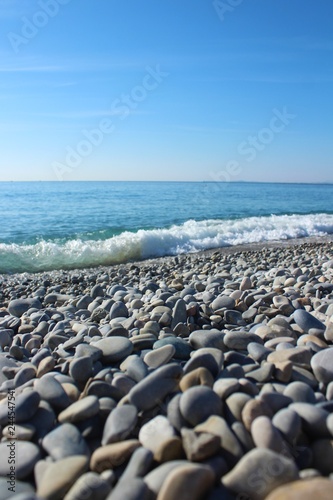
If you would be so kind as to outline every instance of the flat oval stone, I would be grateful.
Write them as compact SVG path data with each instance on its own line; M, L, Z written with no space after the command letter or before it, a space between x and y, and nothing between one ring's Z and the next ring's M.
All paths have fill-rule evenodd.
M320 438L331 437L327 426L326 420L329 414L328 412L320 408L308 403L292 403L289 408L297 413L300 417L302 421L302 426L305 432L314 438Z
M316 400L315 395L313 389L309 385L304 382L299 381L295 381L288 384L285 389L283 394L291 398L293 402L300 402L316 404Z
M42 445L44 449L52 458L55 461L74 455L88 455L88 448L79 430L73 424L66 423L59 426L45 436L42 442Z
M215 481L215 476L212 470L209 466L188 463L187 465L180 466L176 469L170 472L162 486L157 498L160 500L173 500L177 499L188 500L199 500L206 497L213 486Z
M34 389L40 396L44 400L51 404L54 408L63 409L69 406L71 402L69 398L61 384L51 375L45 375L41 378L36 380L34 384Z
M66 493L81 475L87 470L88 464L88 458L80 455L81 456L73 456L62 459L54 463L49 463L37 487L37 495L42 498L50 499L57 499L64 498Z
M271 421L268 417L264 416L259 416L252 422L251 429L251 433L253 441L257 448L266 448L276 452L284 454L286 456L288 456L287 447L279 432L273 425Z
M183 373L182 367L176 363L172 363L158 368L133 387L130 391L128 395L129 402L135 406L138 410L143 411L154 408L157 404L162 402L166 395L170 393L176 389L179 381Z
M105 470L112 469L126 463L134 451L141 446L139 440L133 439L111 444L110 444L97 448L92 455L90 462L90 467L92 471L100 473Z
M311 366L314 374L316 378L319 382L323 382L325 384L329 384L333 379L333 348L327 348L317 353L312 357L311 362Z
M229 349L242 350L246 350L248 345L253 342L260 344L264 343L262 339L257 335L253 333L234 331L236 332L229 332L225 335L224 339L224 343Z
M191 353L191 358L184 367L184 373L186 374L195 369L199 367L204 367L208 369L212 374L215 378L218 375L223 366L224 358L223 352L219 349L206 347L207 348L201 348Z
M16 317L20 317L31 308L40 309L43 307L40 301L36 298L21 298L19 299L15 299L10 301L8 307L8 311L11 315Z
M290 361L295 364L297 364L306 368L310 368L310 364L312 356L311 350L305 347L297 347L288 349L283 349L275 351L268 355L267 361L273 364L277 362Z
M177 359L188 360L193 349L190 344L181 338L177 337L167 337L156 341L153 346L154 349L158 349L166 345L171 345L175 348L175 352L174 357Z
M301 431L301 419L299 415L293 410L289 408L283 408L277 412L274 416L272 420L272 424L278 429L288 442L292 444L295 443Z
M99 411L99 404L97 396L87 396L82 399L75 402L68 407L64 410L58 415L58 421L62 423L69 422L77 422L85 420L96 415Z
M189 464L186 460L174 460L167 462L160 465L155 468L150 472L144 476L144 480L148 487L155 496L157 496L164 482L170 473L175 469L181 466Z
M98 474L93 472L88 472L79 477L78 479L68 492L64 498L64 500L104 500L111 491L111 486L107 480L103 478Z
M111 411L105 423L103 433L102 441L102 445L113 443L118 441L122 441L128 437L131 433L135 426L137 422L138 414L137 408L132 405L123 405L125 406L120 406Z
M69 368L69 374L76 382L81 383L85 383L91 377L93 368L93 361L91 356L83 356L81 357L72 359Z
M115 363L121 361L131 354L133 350L133 345L131 341L127 338L120 336L115 336L109 337L96 341L93 345L99 349L103 352L102 358L102 362L106 364L110 364Z
M312 500L315 498L319 500L331 500L333 497L333 482L326 478L316 477L314 478L304 479L297 481L289 482L288 484L279 487L270 493L265 500Z
M144 356L144 361L149 367L153 368L157 368L166 364L174 357L176 350L173 344L168 344L159 348L155 348Z
M189 337L189 341L191 345L194 349L207 348L205 347L212 348L216 348L225 351L226 347L224 343L224 338L225 334L221 332L217 332L208 330L197 330L192 332Z
M23 423L32 418L37 411L40 401L40 395L35 391L26 391L16 396L15 401L15 407L12 409L15 410L15 423ZM8 413L10 406L10 401L9 403L0 405L0 425L4 427L8 425Z
M215 392L208 387L202 386L190 387L180 398L180 410L183 417L193 426L194 426L206 420L210 415L222 415L222 402Z
M227 488L240 495L247 495L254 500L264 500L268 494L280 486L291 481L298 479L298 470L293 460L286 458L282 455L270 450L262 448L257 448L244 455L234 468L222 478L222 482Z
M16 479L21 480L27 478L32 472L35 465L41 457L39 449L35 444L25 441L10 441L0 443L0 455L2 458L7 457L7 460L0 460L0 476L5 476L9 473L10 461L11 459L15 465L15 475Z
M325 331L326 328L324 324L307 311L303 309L296 309L293 315L293 317L297 325L301 327L303 331L308 332L309 332L309 330L314 328L320 330Z
M262 416L266 416L272 419L273 413L270 407L263 401L259 399L250 399L243 408L242 413L242 420L245 427L249 432L251 429L252 423L257 417Z
M226 295L221 295L215 298L211 304L211 307L214 312L220 309L233 309L235 306L235 301L233 298Z
M129 461L125 470L121 476L120 481L126 481L133 478L138 477L144 477L151 469L153 461L153 453L149 450L143 447L138 447L133 453Z

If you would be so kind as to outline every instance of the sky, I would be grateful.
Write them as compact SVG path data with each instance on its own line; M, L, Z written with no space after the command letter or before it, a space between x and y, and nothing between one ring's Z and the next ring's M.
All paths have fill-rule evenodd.
M134 180L304 182L333 182L333 28L333 0L0 0L0 181Z

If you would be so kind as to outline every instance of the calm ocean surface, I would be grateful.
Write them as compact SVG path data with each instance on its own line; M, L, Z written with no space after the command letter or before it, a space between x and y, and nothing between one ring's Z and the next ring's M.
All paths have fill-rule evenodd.
M128 182L4 182L0 186L0 273L67 269L111 264L151 257L169 255L231 245L333 234L333 185L242 183Z

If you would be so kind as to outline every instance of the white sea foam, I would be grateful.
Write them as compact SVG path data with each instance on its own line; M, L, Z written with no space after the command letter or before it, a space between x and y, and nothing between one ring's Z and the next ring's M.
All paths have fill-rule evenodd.
M108 239L91 240L85 241L78 239L61 242L41 241L33 245L5 244L0 244L0 272L32 272L46 270L79 268L102 265L107 265L153 257L178 254L198 251L204 249L269 241L274 241L313 236L321 236L333 234L333 215L327 214L311 214L309 215L289 215L262 217L253 217L235 220L209 220L199 221L189 220L180 225L175 225L169 228L146 230L141 230L134 232L127 231Z

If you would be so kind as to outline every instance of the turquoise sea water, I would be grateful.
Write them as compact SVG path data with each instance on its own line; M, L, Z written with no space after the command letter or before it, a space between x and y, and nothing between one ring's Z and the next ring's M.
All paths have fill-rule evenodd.
M215 183L167 182L2 182L0 186L0 273L37 271L106 265L151 257L169 255L231 245L333 234L333 185L324 184Z

